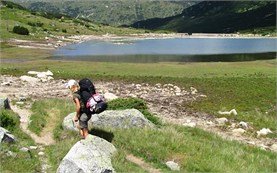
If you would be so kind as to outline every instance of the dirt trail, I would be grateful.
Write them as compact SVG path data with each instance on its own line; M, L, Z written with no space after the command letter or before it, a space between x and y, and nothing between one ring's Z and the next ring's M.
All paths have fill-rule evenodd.
M153 167L149 164L144 161L144 160L133 155L130 154L126 156L126 159L131 162L134 163L139 166L143 169L149 172L150 173L161 173L161 171L160 170Z
M28 125L30 121L29 119L31 115L31 112L29 110L20 108L19 107L15 105L11 105L12 110L20 116L20 125L21 129L31 137L37 144L50 145L54 144L55 142L52 136L52 131L46 130L48 131L43 130L43 131L41 134L43 135L39 136L32 132L28 129Z

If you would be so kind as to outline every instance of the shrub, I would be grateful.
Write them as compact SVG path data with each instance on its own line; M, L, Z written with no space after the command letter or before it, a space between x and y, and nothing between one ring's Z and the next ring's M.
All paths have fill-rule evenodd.
M67 30L66 29L62 29L63 34L64 33L67 33Z
M20 26L15 26L14 25L13 32L21 35L29 35L29 30L27 28Z
M42 27L43 25L43 23L39 22L28 22L28 25L36 27Z
M149 120L153 123L157 125L161 125L160 119L156 117L149 112L146 104L142 99L134 98L121 98L113 100L108 103L108 109L111 110L118 110L127 109L131 109L133 108L138 110Z
M19 124L19 118L16 114L9 110L2 110L0 113L0 126L10 131L12 131L17 128L18 128Z

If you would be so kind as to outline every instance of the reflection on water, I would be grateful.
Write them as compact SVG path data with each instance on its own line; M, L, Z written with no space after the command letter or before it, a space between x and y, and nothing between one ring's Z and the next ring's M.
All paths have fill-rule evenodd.
M57 60L73 60L84 61L105 62L120 62L141 63L147 63L168 62L227 62L246 61L263 60L274 59L276 58L276 54L275 52L269 52L271 53L266 53L244 54L227 54L205 55L104 55L94 56L96 55L90 56L54 56L53 58Z

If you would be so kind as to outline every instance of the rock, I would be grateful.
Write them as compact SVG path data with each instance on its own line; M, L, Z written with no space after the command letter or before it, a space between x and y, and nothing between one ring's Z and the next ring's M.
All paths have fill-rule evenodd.
M30 146L29 148L33 150L35 150L39 147L35 146Z
M6 154L6 156L11 157L16 157L16 154L11 151L8 151Z
M206 95L201 94L200 96L199 94L199 97L203 97L206 98L208 96Z
M237 111L234 109L232 109L232 110L228 112L229 111L223 111L225 112L219 111L218 113L222 115L229 115L234 114L232 115L237 115Z
M245 130L241 128L236 128L238 129L233 129L232 131L234 135L238 135L238 136L242 135L245 131Z
M270 149L275 152L277 152L277 144L274 144L270 146Z
M46 79L47 77L47 76L43 71L42 73L38 73L37 76L37 78L42 78Z
M15 142L16 141L14 136L7 130L2 127L0 127L0 142Z
M269 134L269 133L273 133L272 132L269 128L264 128L259 131L257 131L257 137L265 136Z
M112 144L105 140L96 136L89 135L85 140L82 140L78 142L74 145L63 159L60 164L56 172L59 173L78 173L76 172L85 173L102 173L115 172L114 168L112 167L111 160L112 155L116 152L116 149Z
M135 109L128 109L124 110L107 110L99 114L93 114L91 118L88 122L89 129L91 129L95 127L102 128L106 127L113 128L132 128L136 127L141 128L148 127L153 128L154 124L144 117L144 115L139 111ZM78 129L75 127L73 125L72 119L75 114L76 113L72 113L65 117L63 123L63 127L66 129L73 130L77 131Z
M40 156L43 156L45 153L41 151L37 154Z
M73 113L71 113L67 116L65 117L62 124L63 128L68 130L75 131L79 131L77 127L74 125L73 118L76 114L74 111ZM94 116L93 114L92 116Z
M27 74L36 75L40 73L41 72L33 71L28 71Z
M110 101L118 98L119 97L115 95L115 94L107 92L107 93L104 94L104 97L106 101Z
M167 167L174 171L180 171L180 166L178 165L179 164L173 161L169 161L167 162L166 163Z
M24 147L23 147L19 150L23 152L28 152L30 150L28 148Z
M239 124L240 127L244 129L248 129L248 124L245 122L241 121Z
M21 102L16 102L17 105L24 105L24 102L23 102L19 101Z
M40 81L39 80L38 78L37 78L24 75L25 76L21 76L20 78L21 80L29 83L34 84Z
M195 94L198 92L197 89L193 88L195 87L190 87L191 93L192 94L194 95Z
M9 99L7 98L0 98L0 110L5 109L10 109L11 108L9 103Z
M1 86L10 86L11 84L11 82L5 82L1 83Z
M213 125L215 124L211 121L206 122L207 125Z
M102 112L103 113L93 115L91 119L90 119L88 123L90 128L95 127L104 128L102 127L117 128L132 128L137 127L141 128L150 127L150 128L154 127L154 123L153 125L148 119L147 120L141 112L135 109L127 109L125 110L109 110Z
M225 125L228 121L228 119L224 117L222 118L217 118L216 121L219 125Z
M188 123L183 123L183 126L194 127L196 127L196 123L194 122L186 122Z

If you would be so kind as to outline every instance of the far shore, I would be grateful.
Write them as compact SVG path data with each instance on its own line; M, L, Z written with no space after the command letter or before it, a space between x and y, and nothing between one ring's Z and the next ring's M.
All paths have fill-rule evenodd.
M9 44L24 48L29 48L46 49L53 50L66 45L74 43L80 43L85 41L94 40L104 40L108 41L117 40L129 40L152 39L156 39L179 38L224 38L237 39L246 38L244 39L250 38L248 39L259 38L276 39L277 37L256 35L252 34L234 34L212 33L194 33L190 35L186 33L171 33L167 34L155 33L146 33L145 34L141 34L119 35L110 34L100 35L81 35L63 36L59 36L45 37L44 40L38 41L33 41L14 39L10 39L8 42Z

